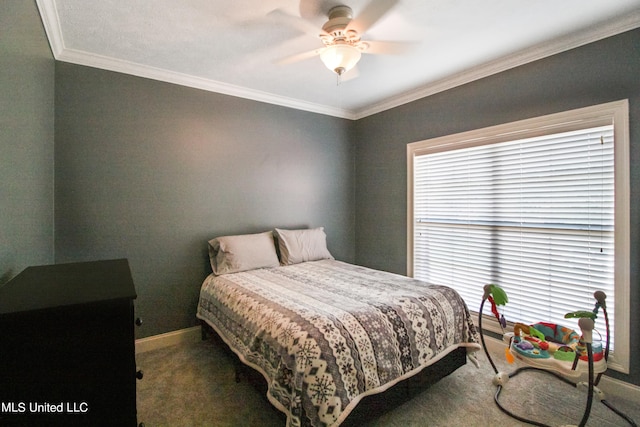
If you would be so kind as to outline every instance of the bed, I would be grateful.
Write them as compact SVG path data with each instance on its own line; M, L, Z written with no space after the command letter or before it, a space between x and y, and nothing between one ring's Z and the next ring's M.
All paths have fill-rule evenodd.
M243 363L260 372L267 382L267 397L272 404L286 415L288 426L339 426L364 396L379 393L433 365L458 348L473 352L480 348L476 331L468 310L460 296L451 288L433 285L401 276L335 260L326 248L326 236L322 228L302 230L284 230L240 236L226 236L210 240L209 250L213 272L205 279L201 287L197 317L215 331Z

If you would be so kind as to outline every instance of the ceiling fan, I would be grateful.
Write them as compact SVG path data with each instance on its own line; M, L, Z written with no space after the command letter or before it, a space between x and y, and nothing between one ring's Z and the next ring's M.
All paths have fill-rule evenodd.
M329 70L333 71L340 77L354 68L360 59L362 54L402 54L412 43L384 41L362 40L363 34L377 22L397 4L399 0L373 0L364 7L358 17L354 18L352 10L349 6L343 5L334 6L328 12L328 20L322 27L320 31L309 22L278 10L271 13L278 14L305 32L319 37L324 46L310 51L292 55L277 62L281 64L287 64L318 56Z

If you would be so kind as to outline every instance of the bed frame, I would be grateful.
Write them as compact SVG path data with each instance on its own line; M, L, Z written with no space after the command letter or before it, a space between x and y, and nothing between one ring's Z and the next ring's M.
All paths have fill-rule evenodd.
M383 392L365 397L353 410L341 425L341 427L353 427L362 425L377 418L392 409L412 398L440 380L466 364L467 358L467 348L459 347L434 364L426 367L419 373L397 384ZM234 364L235 382L241 382L243 377L259 389L266 400L267 387L265 379L259 372L244 364L210 325L201 319L201 337L203 341L211 339L214 345L218 346L228 353ZM274 408L277 413L282 416L284 422L286 415Z

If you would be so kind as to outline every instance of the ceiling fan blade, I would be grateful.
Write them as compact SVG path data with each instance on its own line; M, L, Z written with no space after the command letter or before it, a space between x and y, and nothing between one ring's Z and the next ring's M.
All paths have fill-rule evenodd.
M304 52L289 56L276 61L276 64L281 65L286 65L304 60L320 55L325 48L318 48L320 49L315 49L311 51Z
M406 53L414 48L419 42L406 41L402 42L402 41L397 42L391 41L374 41L369 40L361 42L367 45L367 48L362 53L369 54L398 55Z
M348 24L347 30L355 30L362 35L399 2L399 0L371 0L371 2L363 9L359 15Z
M309 21L294 15L288 13L281 9L275 9L267 14L267 17L275 20L279 23L284 23L304 33L314 37L318 37L322 35L327 35L329 34Z

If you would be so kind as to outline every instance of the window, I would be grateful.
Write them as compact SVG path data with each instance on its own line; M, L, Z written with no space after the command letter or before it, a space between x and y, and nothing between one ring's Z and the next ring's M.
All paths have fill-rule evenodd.
M529 323L548 321L579 329L575 319L564 319L565 312L593 309L595 289L606 292L612 339L610 368L629 373L629 211L628 104L626 100L408 144L408 272L415 278L456 288L471 310L479 310L484 284L495 283L504 288L510 299L503 311L507 321ZM605 337L604 322L601 315L596 321L596 329Z

